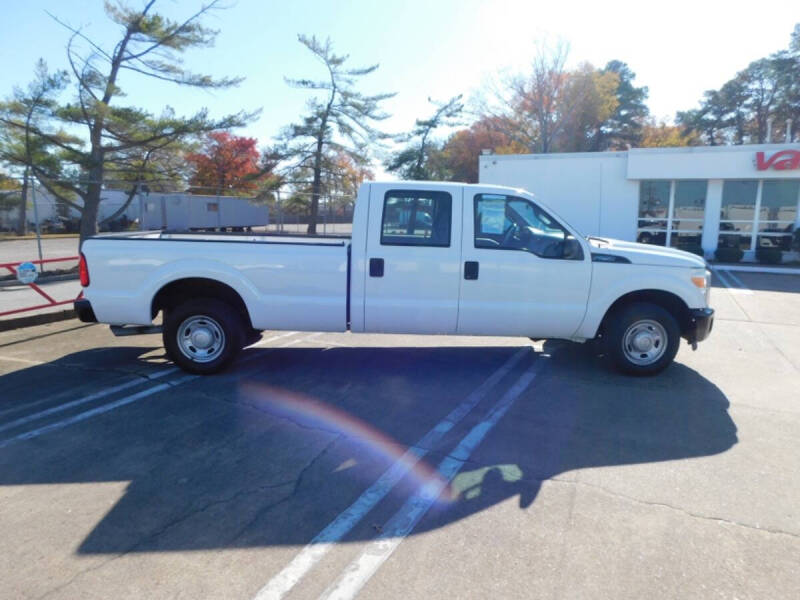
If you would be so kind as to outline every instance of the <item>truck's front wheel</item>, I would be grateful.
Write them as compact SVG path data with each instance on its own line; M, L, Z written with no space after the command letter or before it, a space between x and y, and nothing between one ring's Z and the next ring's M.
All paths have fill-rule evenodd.
M244 345L244 327L241 317L234 308L222 301L211 298L189 300L166 312L163 330L163 342L168 356L185 371L198 374L211 374L219 371L232 361Z
M659 373L672 362L677 352L680 341L680 329L675 317L662 307L654 304L643 302L626 305L611 315L606 327L606 341L608 353L618 369L628 374L641 375L649 375Z

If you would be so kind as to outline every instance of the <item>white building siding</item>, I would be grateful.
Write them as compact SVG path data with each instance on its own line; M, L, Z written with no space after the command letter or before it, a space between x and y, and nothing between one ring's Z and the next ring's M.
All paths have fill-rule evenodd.
M580 231L592 235L602 235L626 239L635 235L638 200L638 183L626 180L627 158L625 152L611 153L589 153L534 155L494 155L481 157L480 172L481 183L520 187L530 191Z
M727 205L728 219L739 219L738 214L760 214L761 210L760 196L764 180L800 180L800 143L714 147L638 149L616 152L531 155L481 155L479 163L479 178L482 183L521 187L533 193L544 203L585 234L635 241L641 217L639 203L641 181L670 181L670 211L673 205L677 181L694 180L708 181L701 235L694 236L708 255L716 249L720 238L720 218L725 180L759 180L759 201L754 205ZM785 227L785 215L792 214L790 218L800 225L800 209L796 206L775 217ZM682 205L683 221L674 216L674 225L688 225L692 219L686 217L687 206ZM760 215L753 225L742 224L742 236L746 237L747 226L758 226L768 218ZM661 243L673 238L674 234L661 235ZM747 247L746 258L752 258L753 252ZM762 237L759 229L753 236L754 240ZM662 217L650 217L654 222Z
M636 222L639 188L638 182L625 179L626 165L627 161L623 152L613 159L600 161L603 166L603 178L599 201L601 205L601 220L598 229L598 235L619 239L634 239L636 234Z

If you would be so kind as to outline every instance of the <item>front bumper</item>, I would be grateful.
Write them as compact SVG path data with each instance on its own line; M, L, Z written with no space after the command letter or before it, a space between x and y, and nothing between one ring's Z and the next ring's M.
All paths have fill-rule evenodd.
M84 298L74 301L74 309L80 321L88 323L96 323L97 319L91 305L90 301Z
M711 332L713 327L714 315L714 310L710 308L692 309L690 312L690 323L684 337L694 346L696 343L707 339Z

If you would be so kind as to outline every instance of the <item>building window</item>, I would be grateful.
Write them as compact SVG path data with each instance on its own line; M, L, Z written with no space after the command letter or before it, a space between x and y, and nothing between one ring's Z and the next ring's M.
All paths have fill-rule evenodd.
M683 248L700 246L702 234L707 188L707 180L680 180L676 181L640 181L639 214L637 236L639 242Z
M386 193L383 207L381 245L402 245L446 247L450 246L452 212L452 196L447 192L428 191L394 190Z
M791 249L792 234L797 217L798 197L800 193L800 180L781 180L777 181L764 181L762 185L762 191L758 217L758 235L756 241L757 247L776 247L787 251Z
M750 251L752 244L753 223L759 188L759 180L725 180L723 184L723 190L721 206L718 247L732 247Z
M737 247L747 251L754 250L758 247L775 247L785 250L791 249L791 237L797 215L798 197L800 193L800 180L732 180L724 181L718 247Z

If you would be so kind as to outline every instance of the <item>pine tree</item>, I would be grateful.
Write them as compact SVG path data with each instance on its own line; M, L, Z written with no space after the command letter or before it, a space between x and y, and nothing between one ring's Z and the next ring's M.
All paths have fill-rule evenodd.
M379 65L355 68L344 68L349 55L335 55L330 38L322 42L313 36L298 35L298 40L322 62L327 72L327 77L321 80L299 79L286 79L287 83L293 87L317 92L322 91L324 95L310 99L307 104L308 112L299 123L289 125L282 134L282 143L279 151L284 161L289 163L288 170L307 169L311 172L311 197L308 233L316 233L316 224L323 184L326 157L334 153L342 153L348 156L357 167L366 167L369 161L370 145L387 136L372 124L390 117L379 108L383 101L395 95L390 93L366 95L356 90L356 84L359 79L375 71Z

